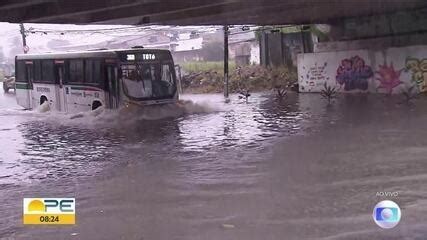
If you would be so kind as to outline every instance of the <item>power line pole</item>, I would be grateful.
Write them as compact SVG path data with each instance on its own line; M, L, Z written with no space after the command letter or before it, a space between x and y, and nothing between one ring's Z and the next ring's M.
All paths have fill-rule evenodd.
M228 66L229 56L228 45L228 41L229 29L228 25L224 25L224 94L225 98L228 98L229 96L229 85L228 72L229 74Z
M29 47L27 45L26 41L25 28L23 24L23 23L18 24L20 25L20 32L22 37L23 49L23 50L25 54L29 51Z

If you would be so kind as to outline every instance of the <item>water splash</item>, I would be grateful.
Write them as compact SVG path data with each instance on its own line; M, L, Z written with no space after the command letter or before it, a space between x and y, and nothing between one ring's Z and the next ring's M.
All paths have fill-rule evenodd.
M47 101L44 102L44 103L36 107L34 111L40 113L42 113L47 112L51 110L50 105L51 104Z
M145 106L143 107L135 105L131 105L112 110L100 107L95 110L71 114L51 111L48 103L45 103L36 108L32 113L39 117L44 121L66 125L76 126L90 128L98 126L104 127L109 126L132 124L138 122L146 120L150 121L171 118L178 118L186 115L222 111L219 107L207 102L196 102L189 100L180 100L179 102L172 104Z

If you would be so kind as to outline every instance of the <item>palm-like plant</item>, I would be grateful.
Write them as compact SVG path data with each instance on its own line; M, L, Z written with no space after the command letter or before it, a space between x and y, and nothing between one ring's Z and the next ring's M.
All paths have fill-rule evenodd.
M275 87L274 85L274 88L276 92L276 97L280 100L284 99L285 97L286 99L287 93L287 88L284 88L284 87L280 85L276 85Z
M334 87L328 86L326 82L325 82L321 91L321 96L326 99L327 99L329 104L330 104L332 100L338 97L338 92L336 88Z
M405 103L407 104L411 103L411 101L417 98L419 94L417 90L416 90L414 86L411 86L411 87L404 89L401 93L404 98Z
M248 101L248 100L251 95L249 91L250 90L243 89L245 90L240 90L238 91L239 95L238 98L241 99L245 99L247 103Z

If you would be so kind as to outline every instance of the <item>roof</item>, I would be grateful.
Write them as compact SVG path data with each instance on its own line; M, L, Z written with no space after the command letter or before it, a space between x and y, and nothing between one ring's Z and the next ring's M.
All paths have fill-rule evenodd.
M124 52L132 53L132 52L136 53L139 52L143 53L162 52L169 52L168 50L160 49L107 49L105 50L97 50L65 52L55 52L39 54L21 54L16 56L16 60L37 59L61 58L60 59L78 58L76 57L85 58L103 57L107 58L109 57L113 58L117 56L117 53Z

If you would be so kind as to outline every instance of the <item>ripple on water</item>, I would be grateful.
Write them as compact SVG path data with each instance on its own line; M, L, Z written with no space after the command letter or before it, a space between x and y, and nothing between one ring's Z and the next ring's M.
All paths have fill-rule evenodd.
M86 129L36 121L22 123L19 127L25 140L23 148L19 150L20 156L19 163L23 169L21 175L30 179L42 179L51 178L55 179L63 177L82 176L91 175L97 171L99 166L114 160L114 147L118 144L110 140L115 137L95 130Z
M222 95L202 96L189 96L194 100L185 102L184 110L185 114L180 111L170 111L170 107L166 109L156 108L144 112L136 111L116 112L108 111L96 116L88 114L76 119L70 119L70 115L55 113L38 113L26 114L28 119L17 124L17 129L22 135L22 145L15 155L17 159L16 164L10 167L17 170L12 178L19 179L57 179L63 177L70 177L92 175L104 166L112 162L145 161L152 155L164 153L178 154L189 153L215 153L224 149L232 149L239 146L244 146L250 149L261 148L269 139L279 136L295 134L302 131L304 122L307 116L300 108L296 98L291 98L285 102L278 102L261 94L254 94L248 103L243 102L236 99L227 104L223 102Z

